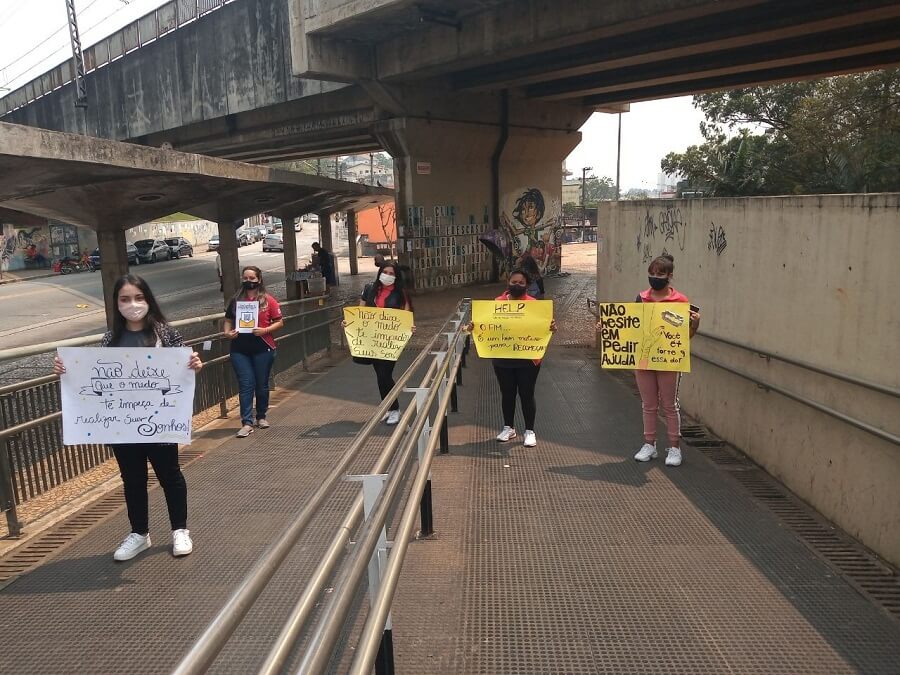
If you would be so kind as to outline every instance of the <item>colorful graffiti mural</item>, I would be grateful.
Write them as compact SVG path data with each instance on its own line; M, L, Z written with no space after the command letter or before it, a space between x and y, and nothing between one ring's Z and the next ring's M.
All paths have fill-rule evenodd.
M23 269L48 267L50 263L50 256L48 232L46 227L22 227L4 224L0 236L0 267L5 271Z
M509 240L511 256L514 262L526 255L533 257L537 263L542 275L559 273L561 264L561 245L562 210L558 199L554 199L547 203L542 189L530 187L520 189L508 194L504 199L504 207L501 214L501 225Z

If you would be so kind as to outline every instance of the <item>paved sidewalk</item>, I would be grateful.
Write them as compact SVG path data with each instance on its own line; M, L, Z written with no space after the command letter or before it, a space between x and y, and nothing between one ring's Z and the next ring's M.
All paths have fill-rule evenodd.
M49 269L34 269L29 270L4 271L0 277L0 285L21 282L56 276L60 276L56 273Z

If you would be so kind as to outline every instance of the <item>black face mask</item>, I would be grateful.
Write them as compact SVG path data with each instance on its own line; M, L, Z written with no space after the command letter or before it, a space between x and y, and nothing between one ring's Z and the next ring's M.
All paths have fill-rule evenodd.
M649 284L651 288L658 291L664 289L669 283L669 278L649 277Z
M260 285L258 281L248 281L244 280L246 281L242 281L242 288L245 290L253 290L257 289Z
M510 297L519 298L524 296L526 292L526 287L514 284L510 284L508 288L508 294Z

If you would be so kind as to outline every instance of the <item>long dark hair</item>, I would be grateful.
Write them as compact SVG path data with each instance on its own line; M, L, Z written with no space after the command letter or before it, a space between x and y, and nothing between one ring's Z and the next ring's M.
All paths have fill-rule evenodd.
M535 259L530 255L524 255L519 264L519 269L527 273L530 280L529 283L536 281L537 279L541 277L539 267Z
M118 309L118 296L124 285L132 285L138 288L144 296L149 308L148 313L145 318L145 328L150 330L150 334L147 339L147 346L154 346L158 339L160 328L167 323L151 289L144 279L136 275L126 274L116 281L113 288L112 299L116 309L114 313L113 321L111 345L116 346L127 326L126 320Z
M397 293L402 300L402 308L409 306L410 312L412 309L412 302L407 290L405 275L397 263L391 261L387 261L379 268L373 290L373 300L384 286L381 281L381 276L387 268L391 269L395 278L394 287L389 297L395 296Z
M259 309L264 310L267 305L268 294L264 283L262 270L255 266L246 266L241 269L241 277L247 270L254 271L259 283L257 290L257 299L259 302ZM247 299L242 284L233 298L234 302L241 300Z

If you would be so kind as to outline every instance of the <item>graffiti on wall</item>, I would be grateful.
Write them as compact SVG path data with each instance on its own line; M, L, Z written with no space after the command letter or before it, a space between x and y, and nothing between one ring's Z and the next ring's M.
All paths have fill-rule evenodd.
M46 228L42 227L21 227L5 224L0 235L0 265L3 271L30 268L39 268L48 266L50 253L49 248L49 241Z
M713 222L711 222L708 235L707 250L711 252L715 252L717 256L721 256L727 247L726 231L722 225L718 226Z
M643 262L648 263L657 257L660 244L662 244L662 251L667 252L667 245L684 252L687 236L687 225L682 216L681 209L676 206L668 206L655 214L647 207L636 236L636 246Z
M561 243L562 210L558 199L554 199L548 204L541 189L532 187L520 189L508 194L504 199L504 207L501 214L501 225L510 242L510 256L517 260L528 254L534 258L542 274L546 275L559 272L561 264Z

